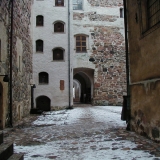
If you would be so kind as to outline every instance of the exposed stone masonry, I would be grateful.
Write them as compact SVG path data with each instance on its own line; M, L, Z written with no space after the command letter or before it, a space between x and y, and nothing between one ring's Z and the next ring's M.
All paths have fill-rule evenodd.
M12 113L13 123L25 116L29 114L30 108L30 94L31 96L30 89L30 80L32 77L32 43L30 35L30 24L31 10L32 0L25 1L23 0L15 0L13 6L14 6L13 11L13 37L12 42L13 40L12 46L13 50L12 55L12 90L13 100ZM7 45L8 52L7 50L7 59L5 59L5 66L4 63L0 66L4 68L6 74L10 75L9 74L10 62L9 63L10 53L10 45L11 23L11 3L8 2L10 1L2 0L0 3L0 21L2 21L3 22L6 29L7 42L2 42ZM8 114L10 111L6 109L6 124L9 120L9 118ZM21 41L17 47L17 41ZM18 53L21 51L23 53ZM20 66L22 66L20 71ZM18 48L22 48L22 50L20 49ZM9 101L9 96L8 99Z
M96 60L94 63L96 68L95 71L96 71L95 78L95 89L94 94L95 98L94 103L99 104L106 103L104 104L115 105L121 105L122 103L122 95L125 94L126 77L125 70L125 65L124 42L124 38L122 34L119 32L120 28L116 27L109 27L95 26L94 29L91 34L94 43L92 46L92 55Z
M31 10L32 0L27 1L23 1L19 0L18 1L14 1L14 16L13 14L14 19L13 23L14 28L13 39L13 86L13 118L15 121L22 117L27 115L28 113L29 115L30 105L30 80L32 77L32 43L30 35L30 24ZM22 68L20 72L19 70L19 66L17 66L18 61L19 59L16 46L17 39L21 40L22 46Z
M76 20L81 20L86 17L91 21L102 21L109 22L113 22L117 20L118 17L119 19L119 16L109 15L100 14L96 14L96 12L92 12L80 13L76 13L76 11L73 15L73 19Z
M98 6L103 7L107 7L118 6L122 6L123 5L122 0L88 0L88 1L91 5L92 6L93 6L100 7Z

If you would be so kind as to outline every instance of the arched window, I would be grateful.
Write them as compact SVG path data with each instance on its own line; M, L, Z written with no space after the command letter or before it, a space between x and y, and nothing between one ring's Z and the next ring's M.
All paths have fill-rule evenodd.
M55 48L57 49L53 49L53 60L64 60L64 50L60 48Z
M64 0L55 0L55 6L64 6Z
M77 35L75 36L76 44L76 52L86 52L87 50L87 36L85 35Z
M60 22L56 22L54 25L54 32L64 32L64 23Z
M43 52L43 41L41 40L37 40L36 43L36 52Z
M43 16L42 15L38 15L36 18L36 26L43 26Z
M39 84L48 84L49 80L49 78L48 73L44 72L40 72L39 75Z

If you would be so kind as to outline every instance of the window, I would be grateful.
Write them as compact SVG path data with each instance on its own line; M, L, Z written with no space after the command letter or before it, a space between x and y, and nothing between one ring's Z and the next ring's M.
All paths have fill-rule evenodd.
M77 35L76 38L76 52L86 52L87 51L86 46L87 48L86 43L86 36L84 35Z
M82 0L73 0L73 10L82 10Z
M148 28L150 28L157 24L159 21L160 23L160 0L148 0L147 3L148 18Z
M44 72L40 72L39 75L39 84L48 84L48 80L49 82L48 78L49 80L48 76L49 78L48 73Z
M64 6L64 0L55 0L55 6Z
M39 15L36 17L36 26L43 26L43 16Z
M56 22L54 25L54 32L64 32L64 24L61 22Z
M143 35L144 36L158 28L160 25L158 25L160 21L160 0L139 0L139 5L140 13L139 11L140 15L139 13L140 19L141 31Z
M43 52L43 41L41 40L37 40L36 43L36 52Z
M53 50L53 60L64 60L64 50L59 48L57 48Z
M120 8L120 18L124 18L124 9L122 8Z

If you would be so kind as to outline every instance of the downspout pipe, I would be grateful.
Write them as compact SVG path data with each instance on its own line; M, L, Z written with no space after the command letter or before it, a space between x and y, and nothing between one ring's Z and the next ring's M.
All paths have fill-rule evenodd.
M130 73L129 68L129 59L128 44L128 26L127 11L127 0L123 0L124 10L124 20L125 36L125 45L126 61L126 73L127 89L127 98L126 96L127 100L126 98L127 104L127 118L126 120L127 124L127 128L125 129L130 130L130 126L131 114L130 97L130 88L129 84L130 76L129 78Z
M11 25L10 36L10 81L9 88L10 98L9 103L10 101L9 106L9 108L10 112L9 110L10 123L9 121L10 125L9 123L10 127L14 126L12 124L12 60L13 46L12 47L13 41L13 19L14 5L14 0L9 1L11 2L10 6L11 4L11 18L10 16L11 20L10 25Z
M68 100L69 104L67 108L65 109L73 109L73 107L71 105L71 74L70 59L70 1L68 0L68 84L69 82L68 86L69 86L68 90L70 90L68 92L69 96L68 94L69 99Z

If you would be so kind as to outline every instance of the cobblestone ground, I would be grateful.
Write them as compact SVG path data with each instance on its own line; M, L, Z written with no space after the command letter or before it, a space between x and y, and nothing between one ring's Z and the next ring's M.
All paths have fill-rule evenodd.
M114 159L121 160L160 160L160 144L154 142L150 140L131 132L125 130L126 126L125 122L121 121L120 118L121 107L97 106L86 106L82 106L76 107L72 110L54 111L50 112L46 112L41 115L32 115L26 118L14 128L4 130L5 142L14 142L15 152L20 153L24 153L24 160L48 160L52 159L63 160L110 160Z

